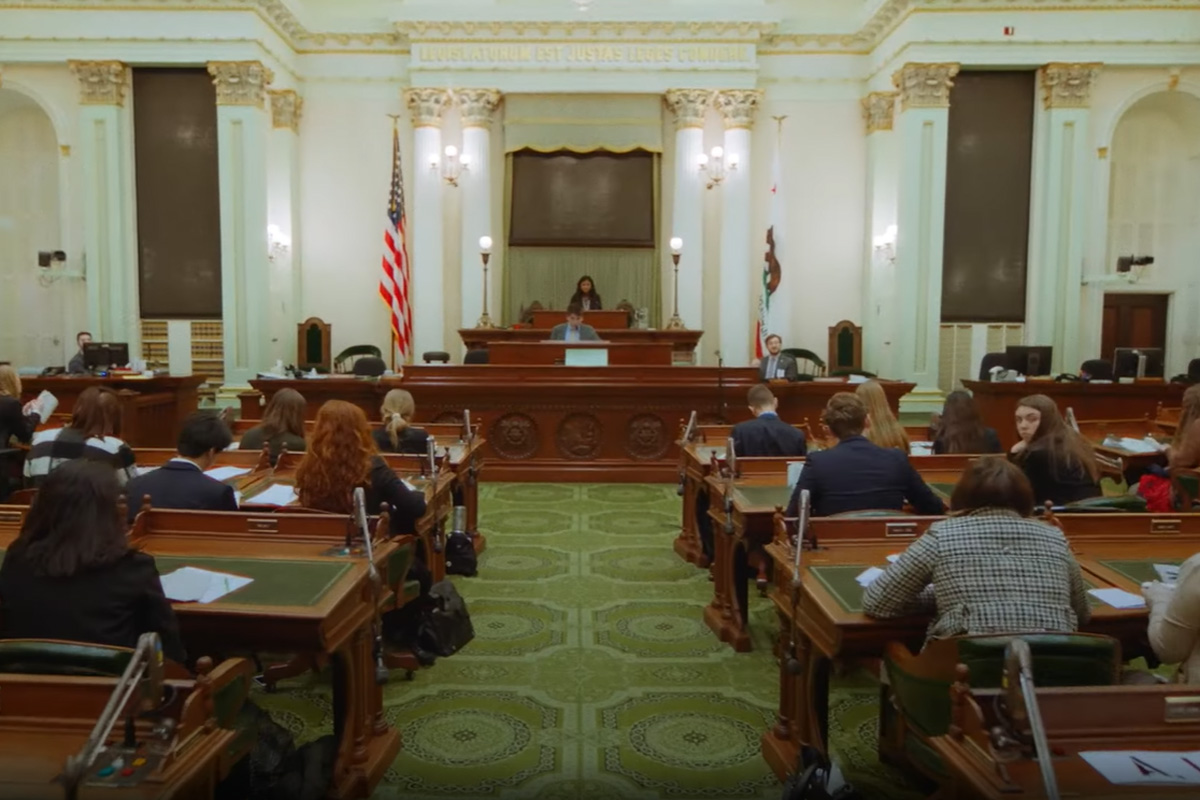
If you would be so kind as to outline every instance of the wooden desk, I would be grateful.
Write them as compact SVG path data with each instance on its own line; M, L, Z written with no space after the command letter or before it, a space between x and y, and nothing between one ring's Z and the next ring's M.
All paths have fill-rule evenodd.
M593 310L582 312L583 322L597 329L629 329L629 312L622 310ZM566 321L567 310L560 310L547 309L531 311L532 329L544 329L548 330Z
M1166 466L1166 456L1164 452L1140 453L1117 446L1103 444L1108 437L1129 438L1140 440L1150 438L1164 445L1170 442L1150 417L1146 417L1123 420L1077 420L1080 434L1091 443L1096 452L1114 459L1120 459L1124 466L1126 474L1140 474L1156 463Z
M192 376L143 378L65 376L29 378L22 378L22 401L31 400L44 390L54 394L59 402L56 414L70 415L78 397L84 390L93 386L105 386L117 392L122 414L121 438L133 447L175 447L183 420L198 409L198 388L207 378L201 374Z
M489 349L489 366L522 366L529 365L552 366L564 366L567 350L586 350L603 351L607 357L608 364L614 366L656 366L668 368L672 365L673 352L671 342L564 342L537 341L533 342L493 342Z
M673 351L673 360L678 363L695 364L695 350L704 332L700 330L639 329L620 327L597 327L596 331L602 340L619 344L632 343L668 343ZM516 328L512 329L460 329L459 334L467 350L490 349L500 343L539 342L549 338L550 328ZM489 354L489 360L495 364L495 359Z
M1070 406L1078 420L1131 419L1154 415L1159 404L1181 406L1184 385L1161 382L1128 384L1104 384L1033 380L1022 383L963 381L963 385L972 392L984 424L996 429L1004 451L1008 450L1017 440L1014 420L1017 403L1023 397L1034 394L1045 394L1054 400L1063 415Z
M744 400L747 390L758 382L755 369L675 366L671 368L621 367L573 368L418 365L407 368L403 379L370 381L341 378L309 380L253 380L254 391L241 395L243 418L261 419L260 394L270 396L281 388L294 388L306 397L310 418L327 399L345 399L375 414L387 390L403 387L413 393L418 407L416 425L428 421L455 421L466 407L485 428L484 467L489 480L671 482L678 479L679 451L674 439L680 423L696 411L701 422L734 422L750 418ZM817 418L832 394L854 388L844 381L789 383L774 387L782 418L795 421ZM882 381L890 403L895 404L914 384Z
M915 617L878 621L861 613L862 589L854 578L869 566L887 568L886 555L897 552L939 518L904 518L819 518L811 521L811 532L817 536L818 549L801 553L801 586L795 597L789 580L777 580L770 595L780 618L780 706L777 724L762 736L763 755L780 778L795 770L800 749L805 744L827 753L826 729L829 673L834 659L881 657L886 642L898 639L916 653L923 643L928 619ZM1200 543L1200 515L1107 514L1103 515L1078 514L1057 516L1091 587L1116 587L1135 592L1139 589L1135 580L1116 571L1112 562L1133 560L1138 553L1143 560L1176 563L1193 554ZM1092 600L1093 619L1081 630L1113 636L1121 641L1124 654L1128 659L1146 653L1146 609L1119 610ZM776 537L766 548L780 574L791 577L795 550L791 543L776 527ZM789 653L802 665L795 675L787 669ZM909 525L899 537L893 525L899 522ZM1148 531L1156 531L1154 540L1149 540ZM1122 569L1145 569L1121 564Z

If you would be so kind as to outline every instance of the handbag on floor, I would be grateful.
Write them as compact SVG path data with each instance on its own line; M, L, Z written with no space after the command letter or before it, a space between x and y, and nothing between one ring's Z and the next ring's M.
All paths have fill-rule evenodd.
M444 657L451 656L472 640L475 634L465 602L453 584L446 579L431 586L419 632L419 642L423 648Z
M446 570L447 574L454 574L472 577L478 574L478 562L472 539L468 534L460 531L454 531L448 535L445 547Z

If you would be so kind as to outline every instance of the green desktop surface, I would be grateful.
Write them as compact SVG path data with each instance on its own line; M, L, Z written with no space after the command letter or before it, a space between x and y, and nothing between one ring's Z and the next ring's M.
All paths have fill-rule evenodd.
M193 556L170 556L158 555L155 559L160 576L186 566L212 571L229 573L251 578L253 582L215 601L212 605L314 606L351 566L351 562Z
M765 508L773 511L777 505L786 508L790 500L792 489L784 483L780 484L735 486L733 492L734 501L744 508Z
M1150 558L1148 559L1116 560L1098 560L1097 563L1114 571L1138 584L1150 581L1159 580L1159 576L1153 565L1160 564L1178 566L1183 562L1179 559L1163 558Z

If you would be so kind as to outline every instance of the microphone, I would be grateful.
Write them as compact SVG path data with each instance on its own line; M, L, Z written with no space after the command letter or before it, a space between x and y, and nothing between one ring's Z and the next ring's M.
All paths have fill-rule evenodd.
M1050 800L1058 800L1060 796L1052 760L1052 755L1036 696L1032 673L1032 654L1028 643L1023 639L1015 638L1006 645L1004 680L1005 699L1010 722L1017 737L1022 738L1032 735L1036 756L1040 769L1046 796Z
M373 637L372 654L375 661L375 681L379 686L388 682L389 672L384 662L383 653L382 624L379 615L379 602L382 591L382 579L374 560L372 536L368 524L365 502L365 491L363 487L356 487L352 495L354 520L362 535L367 562L368 579L372 585L375 610L373 624Z
M718 361L718 390L719 412L720 418L723 424L727 422L726 410L725 391L723 376L723 358L721 350L717 349L714 353L717 357Z
M436 444L433 437L429 437L426 441L426 453L428 461L428 465L429 475L433 478L437 478L436 453Z
M792 575L792 598L793 614L798 601L798 596L802 585L800 568L801 564L801 555L805 531L808 526L810 511L810 492L807 488L800 492L798 515L799 514ZM796 654L795 633L796 623L793 619L789 632L790 640L788 657L786 663L786 669L788 673L794 676L800 675L804 669Z

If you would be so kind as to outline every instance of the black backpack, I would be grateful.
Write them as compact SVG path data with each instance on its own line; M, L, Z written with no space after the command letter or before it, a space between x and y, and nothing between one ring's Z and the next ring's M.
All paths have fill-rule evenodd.
M477 557L471 537L462 531L449 532L445 545L446 573L467 576L477 576Z
M419 642L421 647L443 657L451 656L472 640L475 634L465 602L452 583L446 579L433 585L430 590L419 631Z

